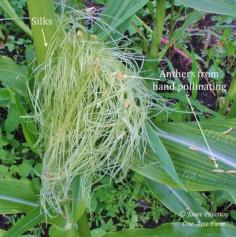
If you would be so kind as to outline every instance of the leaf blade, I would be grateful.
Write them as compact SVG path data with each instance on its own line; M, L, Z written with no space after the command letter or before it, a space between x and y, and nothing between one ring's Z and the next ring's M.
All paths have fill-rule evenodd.
M179 178L177 173L175 169L172 161L166 149L157 133L154 129L152 125L150 123L146 123L146 128L148 140L151 148L152 148L153 154L155 154L158 158L160 162L162 167L166 172L178 185L184 189L185 189L184 185L183 184Z
M232 0L197 0L199 1L193 0L176 0L176 2L183 5L187 7L190 7L194 9L209 13L221 14L223 15L236 16L236 2Z
M178 236L187 237L191 236L198 237L208 237L212 236L217 237L230 237L234 236L236 229L234 226L228 224L227 223L225 227L201 227L193 226L195 227L184 226L183 223L173 223L169 224L166 224L162 225L158 228L152 230L144 229L136 229L130 230L114 233L109 233L104 235L103 237L158 237L166 237L166 236L170 237L174 237Z
M8 1L9 0L1 0L0 2L0 6L7 15L12 18L12 21L21 29L29 36L31 37L32 35L32 33L30 29L17 15L15 11L12 7Z
M159 201L163 203L166 207L177 215L189 221L207 221L211 220L209 218L205 218L204 215L206 211L194 198L191 194L186 192L182 190L174 189L151 180L147 180L148 185L152 192L157 198ZM195 217L189 216L189 213L200 213L200 216L193 216Z

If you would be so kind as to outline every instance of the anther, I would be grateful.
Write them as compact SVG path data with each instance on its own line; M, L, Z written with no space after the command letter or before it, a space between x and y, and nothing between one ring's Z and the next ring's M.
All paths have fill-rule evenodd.
M233 128L232 127L227 130L223 132L221 132L225 135L227 135L232 132Z
M219 173L225 173L225 171L220 169L215 169L211 171L214 171L212 172Z
M117 80L122 81L124 80L125 76L125 75L120 72L116 72L112 73L112 77L113 75Z
M227 173L230 174L236 174L236 170L228 170Z

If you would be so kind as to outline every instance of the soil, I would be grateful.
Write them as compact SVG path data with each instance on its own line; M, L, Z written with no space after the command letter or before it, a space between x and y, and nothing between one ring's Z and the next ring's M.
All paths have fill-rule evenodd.
M217 109L217 92L215 91L207 91L200 90L198 93L197 99L200 103L204 105L210 109L215 110ZM176 53L171 53L171 51L170 49L171 60L173 64L173 65L178 71L179 72L187 72L191 71L192 66L190 62L184 57ZM205 78L200 78L199 84L202 85L207 85L208 83L212 83L212 82ZM186 80L182 80L183 85L188 84L188 81ZM195 43L195 47L198 48L202 47L200 45ZM191 91L188 92L191 94Z
M151 229L156 228L162 224L171 222L173 221L173 217L169 215L161 215L158 220L153 220L155 219L151 218L147 221L145 222L138 222L145 228ZM139 207L136 208L136 211L138 215L145 214L147 212L151 211L151 207L150 209L148 202L147 204L145 200L140 200L139 203Z
M7 230L12 226L9 222L8 218L2 215L0 215L0 229Z
M176 52L173 52L173 48L169 50L169 55L171 62L172 62L174 67L180 72L187 72L191 71L192 67L191 59L189 60ZM211 37L210 40L206 46L206 40L207 35L205 38L197 36L192 36L190 41L187 46L190 52L192 48L193 49L195 53L201 55L201 51L203 48L208 49L209 49L215 44L217 40L215 37ZM198 93L197 100L204 105L210 109L215 110L217 109L217 92L215 91L206 91L200 90ZM202 20L198 22L197 27L199 30L208 28L212 26L212 25L216 22L212 21L212 14L210 14L205 16ZM214 83L212 81L205 77L206 78L201 77L199 83L201 85L205 85ZM206 72L207 70L201 63L200 65L200 69L202 72ZM227 82L229 87L231 81L228 77ZM182 80L183 84L188 84L187 80L183 81Z

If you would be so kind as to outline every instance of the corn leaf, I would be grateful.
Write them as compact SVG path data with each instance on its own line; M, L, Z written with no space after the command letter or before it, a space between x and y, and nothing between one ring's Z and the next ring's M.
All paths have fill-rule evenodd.
M235 174L225 172L234 169L236 157L235 137L230 135L225 135L220 132L217 132L213 130L207 131L203 128L206 133L206 136L219 165L219 169L225 171L224 173L213 172L213 170L217 170L214 166L213 161L209 159L210 153L200 132L195 123L177 123L179 124L169 123L161 126L163 132L159 134L172 160L178 175L181 179L188 190L193 191L201 191L224 190L229 192L235 189L236 178ZM166 173L157 161L155 154L149 152L146 154L146 158L142 161L138 161L131 167L136 171L142 175L160 183L176 188L179 186ZM224 120L224 126L232 126L236 129L236 120ZM215 126L217 131L217 122L213 120L206 123L206 121L204 126Z
M209 13L214 13L219 14L232 16L236 16L236 2L233 0L197 0L199 1L193 0L176 0L175 2L179 4L183 5L187 7L190 7L197 10Z
M236 116L236 99L232 104L230 113L228 114L228 118L235 118Z
M35 144L38 138L37 127L35 123L32 119L26 119L23 117L28 115L26 108L23 105L20 100L16 95L14 98L16 107L17 107L18 112L21 117L21 122L23 130L23 131L27 144L31 149L33 151L37 154L37 150L35 148Z
M5 230L0 229L0 237L3 237L6 232ZM24 236L20 236L23 237L37 237L34 235L22 235Z
M200 153L209 157L211 156L210 148L214 157L220 165L220 168L227 170L231 170L236 169L236 154L235 156L236 149L235 144L236 140L236 136L232 136L230 132L226 134L216 131L218 123L224 123L227 127L227 121L215 121L214 119L213 123L205 123L205 127L202 127L206 138L209 145L209 148L203 138L201 133L198 127L194 124L182 124L176 123L168 124L171 126L164 125L160 127L165 131L160 136L168 142L172 142L180 145L196 152L191 153ZM228 122L230 122L232 130L236 127L236 120L232 120ZM212 124L214 127L209 129ZM206 128L207 125L209 128Z
M73 183L72 190L72 218L74 223L75 223L81 218L84 213L86 209L86 204L82 197L82 196L81 184L80 177L76 177Z
M26 101L28 100L28 96L27 81L28 80L25 69L17 64L10 58L1 55L0 60L0 80L5 87L9 88L7 92L14 100L14 106L11 108L17 109L13 111L15 114L17 110L18 114L16 114L21 116L21 121L24 133L27 143L32 150L36 150L35 149L34 145L37 140L37 128L33 121L29 119L23 119L22 117L28 115L27 110L24 106L22 102L22 97L20 100L20 96L23 96ZM6 128L10 131L16 127L13 127L14 123L18 126L18 121L10 121L6 120ZM11 118L16 119L16 115ZM9 92L16 92L14 97L14 93Z
M38 194L35 189L34 185L29 181L25 181L13 179L0 179L0 194L2 195L6 195L18 198L29 201L30 203L33 202L37 202L38 198L37 196Z
M8 0L1 0L0 2L0 6L3 10L11 19L18 27L24 31L27 35L32 36L32 33L30 29L17 15L15 11L10 4Z
M33 208L31 207L36 207L39 205L35 202L31 202L17 198L13 198L9 196L4 195L0 195L0 214L4 215L9 214L24 213L29 211Z
M154 153L157 157L160 162L161 166L166 172L178 185L184 189L186 189L185 188L178 176L175 169L172 161L169 155L158 134L150 123L147 123L146 126L147 133L148 139L149 144Z
M55 13L54 4L52 0L27 0L27 4L31 21L32 32L33 36L34 46L36 51L37 61L39 65L43 63L44 63L48 48L48 46L50 43L52 39L56 29L56 18ZM47 19L51 19L53 24L49 25L41 25L33 24L33 18L41 18L39 17L43 17ZM45 6L47 7L42 7Z
M26 72L23 67L20 66L15 63L11 58L3 56L1 56L0 59L0 80L5 87L8 87L19 94L25 97L28 95L27 87L26 85L27 79Z
M236 203L236 190L229 190L229 192L228 192L232 198L234 203Z
M18 220L14 226L8 230L4 236L5 237L15 237L19 236L27 231L31 229L38 224L45 222L46 222L54 226L55 229L59 230L55 233L59 234L57 236L63 237L64 236L77 236L75 235L71 235L71 231L75 231L72 228L68 230L68 223L67 223L65 218L61 216L58 216L55 213L51 212L49 216L48 216L46 221L45 217L45 213L40 210L40 207L36 207L38 208L31 209L31 211L26 214L26 216ZM56 216L58 217L50 217L52 216Z
M30 181L24 181L13 179L0 179L0 214L9 214L22 212L26 212L34 207L38 207L38 199L37 195L38 195L33 185Z
M63 230L60 228L56 228L55 226L51 226L49 233L49 236L52 237L75 237L75 236L77 237L78 235L79 234L75 232L77 231L70 229L72 230Z
M205 217L206 211L199 203L191 194L179 189L175 189L148 179L147 180L148 185L153 193L157 198L159 201L163 203L166 207L177 215L188 221L194 222L203 221L209 221L212 219ZM203 215L199 217L194 216L193 218L191 215L189 217L189 213L200 213Z
M230 137L236 137L236 120L235 118L233 119L229 119L225 120L225 119L204 120L200 122L201 126L204 130L210 130L218 132L222 135L224 135L224 133L226 133L226 137L232 136ZM197 124L194 122L188 124L192 127L193 127L197 128ZM228 130L228 134L227 132Z
M104 34L104 29L98 26L98 24L95 24L93 28L93 32L96 34L102 34L103 36L108 34L111 33L112 29L119 31L122 25L124 26L125 21L126 23L127 28L128 26L127 21L147 4L148 0L138 0L140 1L134 0L125 0L127 1L119 0L110 0L103 11L101 19L99 21L108 25L109 27L105 33ZM128 30L123 28L122 32L123 34L125 30ZM118 39L121 35L117 35Z
M195 227L184 226L183 223L172 223L170 224L165 224L160 226L159 228L150 230L151 229L136 229L130 230L114 233L109 233L104 235L103 237L167 237L165 236L172 237L180 236L183 237L187 237L191 236L198 237L231 237L235 235L236 228L234 226L227 224L223 227L201 227L193 226Z
M235 100L236 98L236 74L234 79L235 80L233 80L228 93L227 95L227 99L228 98L231 100Z
M20 236L20 235L36 225L42 222L45 218L45 214L43 212L42 214L39 207L37 208L35 208L30 212L23 218L19 219L13 227L8 231L6 233L4 236L5 237L15 237Z

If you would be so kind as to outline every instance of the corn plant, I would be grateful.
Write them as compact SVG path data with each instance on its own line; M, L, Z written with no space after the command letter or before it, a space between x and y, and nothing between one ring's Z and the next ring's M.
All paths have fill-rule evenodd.
M118 232L107 233L101 229L90 231L87 216L90 207L91 185L96 182L95 173L106 173L113 179L122 180L130 169L141 175L157 198L170 210L184 219L187 211L201 213L207 213L190 192L221 190L228 193L236 204L235 172L236 168L236 132L236 116L227 119L222 116L215 119L206 119L200 122L205 139L200 132L198 122L161 123L155 119L162 110L168 110L162 97L150 91L148 84L139 73L140 69L130 55L119 50L116 40L124 31L122 26L146 4L148 0L110 0L106 6L101 17L88 16L85 12L71 8L60 15L56 14L53 0L26 0L31 21L32 31L20 20L14 22L33 39L37 63L33 71L33 79L26 81L27 76L21 72L21 77L12 76L12 83L1 77L2 84L11 90L15 104L21 117L21 121L25 137L30 148L42 158L43 168L40 191L30 181L10 180L0 179L0 214L27 213L8 232L0 231L0 236L11 237L20 236L39 223L49 223L53 228L52 236L109 237L188 236L211 236L227 237L234 236L235 228L228 223L223 227L192 228L181 223L170 223L153 230L135 229ZM156 0L157 7L151 45L148 59L155 61L159 55L166 13L165 0ZM176 0L175 3L210 12L235 16L236 4L232 1L208 1L203 5L202 1L188 1ZM0 58L5 64L0 64L0 70L7 77L6 71L13 71L12 63L16 70L18 66L4 58ZM33 25L33 17L43 17L52 19L52 25ZM2 0L0 5L10 17L17 17L7 0ZM81 22L89 18L96 23L88 30ZM206 221L204 217L196 217L193 222L198 223ZM152 64L147 65L148 70L157 66ZM230 93L230 101L235 101L235 97ZM32 113L30 119L27 117L29 109ZM207 222L214 221L214 218L209 218Z

